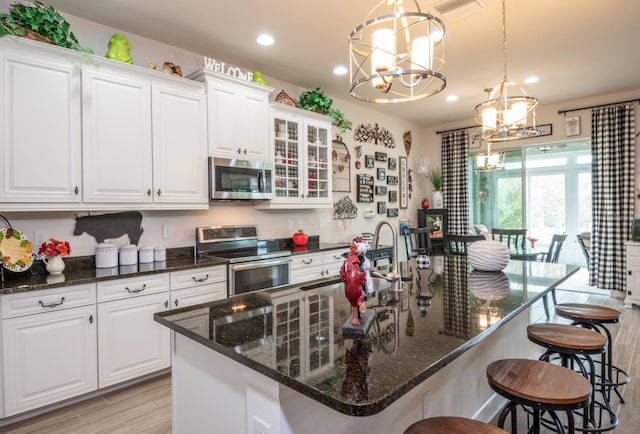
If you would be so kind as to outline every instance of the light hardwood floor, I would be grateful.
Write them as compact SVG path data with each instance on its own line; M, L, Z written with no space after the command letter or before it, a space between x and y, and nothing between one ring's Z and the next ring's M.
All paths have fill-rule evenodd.
M21 422L0 429L0 433L15 434L37 433L48 434L90 434L99 433L112 434L129 433L162 434L171 433L171 377L167 375L131 388L116 392ZM623 312L623 319L620 324L610 326L614 341L614 362L631 375L631 382L620 389L627 403L621 405L617 399L612 400L620 419L620 425L612 433L617 434L635 434L640 432L640 358L639 351L640 310L624 309L622 300L610 298L601 291L579 292L574 288L571 290L557 290L558 302L595 303L617 308ZM563 323L567 321L554 315L549 319L545 317L541 302L537 303L531 314L531 322L559 322ZM526 432L524 420L518 432Z

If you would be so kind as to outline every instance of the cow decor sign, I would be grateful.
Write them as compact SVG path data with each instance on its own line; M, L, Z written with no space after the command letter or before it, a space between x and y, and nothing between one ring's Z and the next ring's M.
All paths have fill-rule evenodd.
M76 216L75 221L74 235L80 235L86 233L95 238L98 243L102 243L107 239L116 239L121 237L126 234L133 245L138 243L143 232L142 223L142 214L138 211L128 211L119 213L96 215Z

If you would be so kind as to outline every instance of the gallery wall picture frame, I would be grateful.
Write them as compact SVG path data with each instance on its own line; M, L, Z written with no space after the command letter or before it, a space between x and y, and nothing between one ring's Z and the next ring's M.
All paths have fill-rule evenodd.
M398 176L388 176L386 177L387 181L387 185L398 185Z
M365 168L374 168L374 156L369 155L365 155Z
M377 202L377 213L380 214L384 214L386 211L386 202Z
M382 162L386 162L388 157L387 158L387 153L381 152L375 152L375 160L378 161Z
M390 170L396 170L397 168L397 159L395 158L389 157L388 162L388 167L386 167Z
M536 128L538 132L537 137L543 136L549 136L553 134L552 124L543 124L545 125L540 125L536 127Z
M375 194L378 195L382 195L386 196L387 194L387 187L385 186L375 186Z
M387 217L397 217L398 215L398 208L388 208L387 211Z
M406 209L408 206L408 165L406 157L399 157L399 184L400 206L401 209Z
M573 116L571 117L567 117L565 120L565 124L566 136L573 136L580 135L580 117L578 116Z
M384 168L377 168L377 179L380 180L385 180L386 174L386 172Z
M398 195L396 190L389 190L388 194L389 196L388 200L390 203L397 202L398 200Z

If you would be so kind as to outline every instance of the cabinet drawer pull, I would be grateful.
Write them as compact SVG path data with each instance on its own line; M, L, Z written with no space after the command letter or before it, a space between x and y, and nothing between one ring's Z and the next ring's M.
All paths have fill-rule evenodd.
M147 191L147 195L150 196L151 196L151 189L148 189Z
M341 259L344 257L341 255L333 255L334 259Z
M169 302L167 299L164 304L166 309L167 307L168 309L169 303Z
M137 293L141 292L146 289L146 284L143 284L142 288L133 290L128 287L125 287L126 291L130 293Z
M76 186L74 189L74 192L77 196L79 193L79 188Z
M161 189L158 189L157 192L157 196L161 196Z
M203 282L207 280L208 280L209 276L208 274L203 278L199 278L199 279L194 276L192 276L193 280L196 282Z
M52 308L63 304L65 297L62 297L59 303L55 303L46 304L46 305L41 301L39 301L39 304L44 308Z
M176 300L175 298L174 303L176 307L178 307L178 303L179 303L177 298Z
M241 154L242 152L241 148L238 148L237 151L238 154Z
M314 259L310 259L307 261L303 259L302 262L303 264L308 265L312 264L313 260Z
M90 314L89 320L90 324L93 324L94 319L92 314L91 316Z

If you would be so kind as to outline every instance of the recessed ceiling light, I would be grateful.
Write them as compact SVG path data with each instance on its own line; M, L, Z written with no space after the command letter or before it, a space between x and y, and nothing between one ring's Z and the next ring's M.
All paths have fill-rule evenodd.
M257 37L257 43L264 46L269 46L274 44L274 39L271 35L267 34L262 34Z
M348 71L346 67L341 65L334 67L333 73L336 75L345 75Z
M535 76L529 76L531 77L527 77L524 81L524 83L528 84L537 83L539 80L539 78Z
M456 95L449 95L446 97L446 101L447 101L451 102L456 101L458 100L458 96Z

